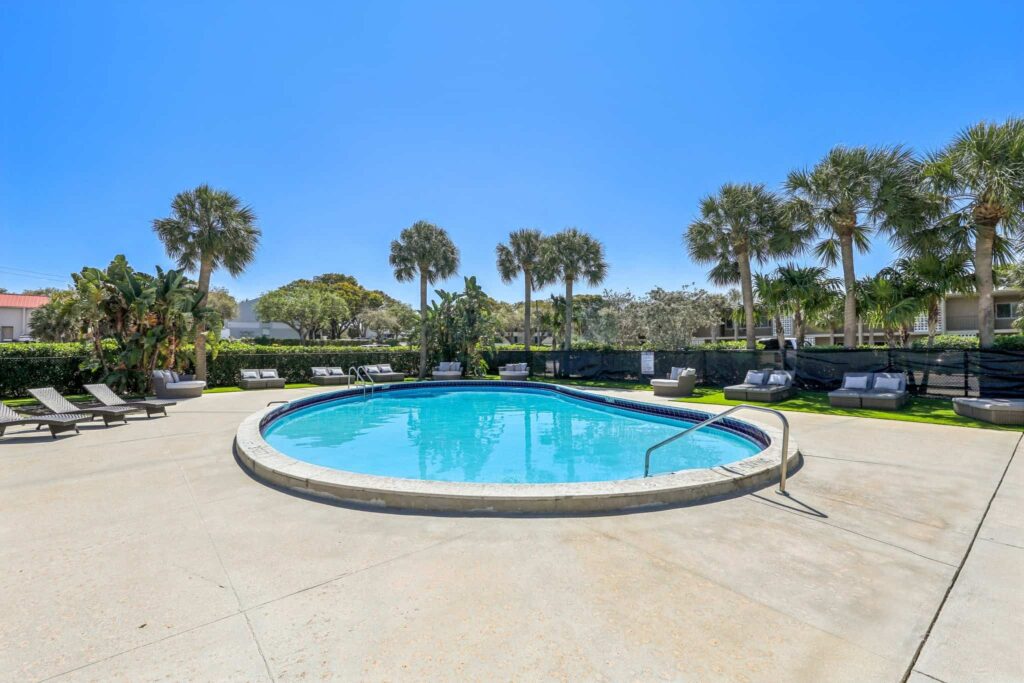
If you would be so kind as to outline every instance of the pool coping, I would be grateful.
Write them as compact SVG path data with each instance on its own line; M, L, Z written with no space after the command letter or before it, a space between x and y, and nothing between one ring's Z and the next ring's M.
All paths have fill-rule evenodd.
M425 511L512 513L578 513L619 511L694 502L762 487L780 479L782 430L727 418L716 424L765 444L764 449L753 456L726 465L655 475L651 477L589 482L518 484L453 482L387 477L329 468L297 460L274 449L262 438L262 428L277 417L312 405L361 394L360 387L309 396L277 407L268 407L245 418L236 432L235 445L239 460L255 477L277 486L318 497L363 505ZM708 418L714 413L665 406L600 395L549 383L507 381L486 381L487 386L525 387L550 391L606 405L693 422ZM374 388L378 392L417 388L451 386L480 386L484 382L464 380L383 385ZM791 436L787 457L790 471L800 462L799 446Z

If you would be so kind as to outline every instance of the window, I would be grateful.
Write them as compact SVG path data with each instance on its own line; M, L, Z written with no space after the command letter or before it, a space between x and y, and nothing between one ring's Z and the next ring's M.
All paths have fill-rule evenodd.
M12 341L14 337L14 328L11 326L4 326L0 328L0 341Z
M995 307L996 311L996 318L1001 319L1014 319L1018 316L1019 303L1015 302L1010 302L1006 303L997 303Z

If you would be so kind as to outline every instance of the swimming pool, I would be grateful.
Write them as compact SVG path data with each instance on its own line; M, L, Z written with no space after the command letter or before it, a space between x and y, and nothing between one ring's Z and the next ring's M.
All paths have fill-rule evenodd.
M423 385L405 390L350 396L294 410L275 420L262 430L265 441L277 450L300 461L331 468L382 476L455 482L511 483L558 483L619 480L643 476L645 450L690 425L674 417L627 409L542 389L495 386L479 382L474 385L438 387ZM723 465L752 456L765 446L751 437L719 428L702 429L657 451L652 461L651 474Z
M696 501L748 490L779 481L783 461L792 469L801 462L797 445L791 437L784 454L781 430L727 417L653 452L650 476L643 476L644 454L649 447L709 417L706 413L675 405L634 400L545 383L461 380L423 383L394 383L369 390L359 387L317 394L261 410L243 420L236 434L234 452L240 464L266 483L308 496L364 505L435 511L579 513L620 510Z

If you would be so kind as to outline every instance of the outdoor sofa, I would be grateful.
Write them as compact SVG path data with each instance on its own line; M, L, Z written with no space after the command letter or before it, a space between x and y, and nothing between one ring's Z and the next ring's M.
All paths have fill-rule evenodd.
M793 373L783 370L764 369L762 370L752 370L747 372L743 383L725 387L724 392L725 398L731 400L762 402L776 402L788 399L796 395L796 388L793 383Z
M960 415L991 423L1024 426L1024 399L970 397L959 397L953 399L954 412Z
M900 372L852 372L844 374L841 387L828 393L830 407L857 407L886 410L899 410L909 399L909 393L907 389L907 374Z
M461 378L462 374L462 366L460 361L453 361L451 362L440 362L439 365L432 370L432 378L436 380L457 380Z
M166 409L167 407L176 405L176 401L167 399L150 399L126 401L105 384L88 384L83 387L103 405L113 407L124 406L135 407L146 410L147 419L156 414L167 416Z
M523 363L507 364L498 368L500 380L508 381L526 381L529 377L529 364L524 362Z
M339 367L313 367L311 370L310 382L322 386L347 385L351 383L351 378L346 371Z
M45 408L58 415L75 415L84 413L88 415L90 420L100 416L106 426L114 422L127 422L126 416L133 413L142 412L142 408L130 406L96 406L84 407L73 404L66 399L55 389L51 387L30 389L29 393L41 403Z
M196 380L193 375L180 375L174 371L164 370L157 370L152 373L152 382L155 395L162 399L182 399L193 398L201 396L206 386L206 381Z
M696 382L696 370L692 368L673 367L666 378L652 378L650 382L656 396L671 397L684 397L692 395Z
M402 382L405 378L405 374L393 370L389 364L380 364L376 365L368 365L360 366L360 369L375 383Z
M242 369L240 373L239 387L246 390L271 389L278 389L285 388L286 380L280 377L276 369Z
M30 415L18 413L0 401L0 438L4 435L5 430L9 427L20 426L36 425L37 430L43 427L48 427L52 437L55 439L59 433L70 431L78 432L78 423L91 420L91 416L84 413L48 414Z

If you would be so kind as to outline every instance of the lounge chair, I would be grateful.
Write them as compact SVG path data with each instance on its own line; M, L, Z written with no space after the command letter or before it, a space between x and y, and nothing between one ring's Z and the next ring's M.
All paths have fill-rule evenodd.
M155 414L167 415L166 410L168 406L176 405L176 401L164 399L155 399L135 400L127 402L119 396L108 386L104 384L88 384L83 387L104 406L133 406L144 409L148 418Z
M873 373L867 372L844 372L841 388L828 393L830 407L850 407L859 408L862 404L862 399L871 389L873 377Z
M18 413L0 401L0 437L4 436L5 428L19 426L36 425L37 430L45 426L49 428L51 435L55 440L59 433L70 431L79 432L78 423L91 420L91 416L84 413L50 414L30 415Z
M310 382L322 386L347 385L351 383L351 378L346 371L339 367L313 367L311 370Z
M440 362L439 365L432 370L432 378L436 380L459 380L462 376L462 369L461 362L456 361L450 362Z
M240 372L239 386L243 389L249 390L266 389L276 389L285 388L286 382L284 378L279 377L277 369L242 369Z
M507 364L498 368L500 379L506 381L526 381L529 377L529 363L523 363Z
M1024 426L1024 399L998 398L989 398L979 397L975 398L959 397L953 399L954 412L960 415L991 423Z
M724 394L726 399L744 401L748 400L748 391L752 389L757 389L763 387L767 382L773 369L763 369L761 370L751 370L747 372L743 383L736 385L728 386L724 388Z
M907 389L907 374L902 372L878 372L874 375L871 389L861 397L861 405L865 408L887 410L899 410L909 399L909 393Z
M750 388L746 391L747 401L760 402L777 402L789 399L796 395L797 390L793 383L794 378L791 372L783 370L771 370L764 385Z
M696 370L692 368L685 368L673 367L666 379L652 378L650 382L656 396L671 397L686 397L692 395L696 382Z
M381 364L377 365L364 365L359 368L367 374L373 383L403 382L405 378L405 374L393 370L389 364Z
M195 380L193 375L180 375L175 372L167 370L158 370L153 372L151 378L155 395L162 399L182 399L193 398L201 396L206 386L206 381Z
M133 413L142 412L142 408L130 406L102 406L86 407L78 406L67 401L55 388L42 388L30 389L29 393L54 414L61 415L75 415L84 413L90 416L89 420L99 417L103 419L105 426L118 421L127 423L126 416Z

